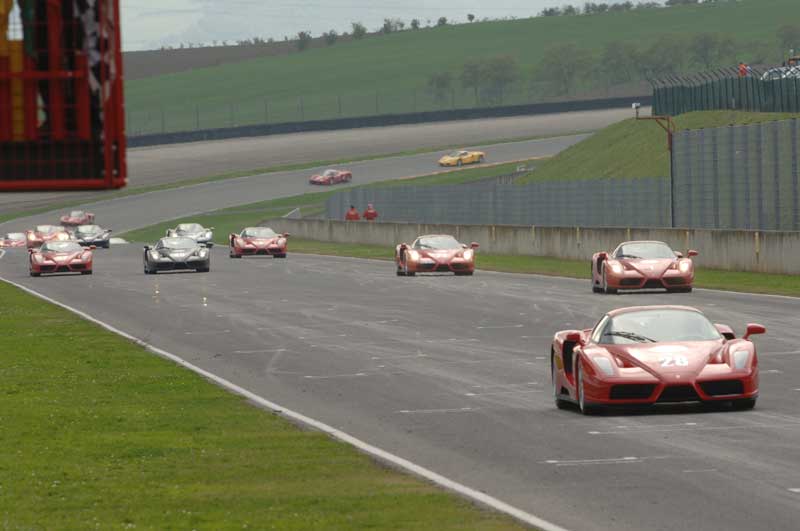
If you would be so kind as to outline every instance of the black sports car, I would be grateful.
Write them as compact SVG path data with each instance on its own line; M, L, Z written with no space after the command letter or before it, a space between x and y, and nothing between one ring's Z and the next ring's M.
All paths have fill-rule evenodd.
M110 229L105 229L97 225L81 225L76 227L72 234L73 239L82 246L89 246L93 245L107 249L110 245L111 231Z
M210 247L213 246L213 227L206 228L197 223L180 223L176 228L166 230L166 237L186 237L191 238L200 243L206 244Z
M204 244L200 244L191 238L183 237L167 237L161 239L153 246L144 246L144 274L154 274L160 271L189 270L194 270L198 272L210 272L210 249Z

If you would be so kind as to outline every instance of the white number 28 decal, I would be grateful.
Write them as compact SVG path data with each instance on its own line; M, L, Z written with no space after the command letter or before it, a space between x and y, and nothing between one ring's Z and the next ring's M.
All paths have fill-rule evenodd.
M671 366L685 367L689 365L688 359L683 356L664 356L659 358L659 362L662 367L673 367Z

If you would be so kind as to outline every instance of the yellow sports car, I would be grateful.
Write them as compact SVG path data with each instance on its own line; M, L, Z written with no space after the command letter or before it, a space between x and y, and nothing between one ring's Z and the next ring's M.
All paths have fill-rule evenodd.
M453 152L442 157L439 161L439 166L461 166L465 164L483 163L486 157L485 153L477 151L469 151L463 150Z

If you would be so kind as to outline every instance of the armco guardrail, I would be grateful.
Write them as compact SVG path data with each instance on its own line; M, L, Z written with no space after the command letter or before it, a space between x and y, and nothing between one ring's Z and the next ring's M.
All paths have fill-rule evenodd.
M259 124L234 127L150 134L127 137L127 147L136 147L259 136L292 133L399 125L443 121L448 121L539 114L544 114L611 109L629 106L634 100L648 106L653 99L649 96L643 96L531 104L497 107L471 108L401 114L394 114L271 124Z
M430 225L411 223L350 222L326 220L306 220L276 219L262 223L279 231L288 232L294 237L331 242L382 245L391 249L399 242L410 242L421 234L440 233L451 234L463 242L479 242L480 250L487 253L546 256L587 261L587 267L593 253L600 250L612 250L620 241L635 240L657 240L666 242L677 250L697 249L700 253L695 262L702 267L724 270L787 274L800 274L800 232L783 232L731 230L713 230L553 227L463 225Z

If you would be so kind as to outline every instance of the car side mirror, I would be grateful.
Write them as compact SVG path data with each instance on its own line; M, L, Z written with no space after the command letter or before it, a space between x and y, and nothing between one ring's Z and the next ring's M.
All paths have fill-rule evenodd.
M675 251L674 253L677 258L683 258L683 253L678 251Z
M608 252L601 252L599 253L598 254L598 258L602 260L607 260L609 255Z
M31 254L36 250L32 248L28 248L28 253Z
M212 248L214 245L214 243L212 242L208 242L204 245L208 248Z
M284 238L288 238L290 237L290 233L284 233L283 236Z
M215 227L210 227L206 230L213 230L211 231L215 230Z
M736 338L734 331L728 326L723 324L715 324L714 326L723 337L728 340L732 340Z
M148 251L152 248L148 245L146 245L142 248L146 251Z
M687 252L689 258L691 258L699 255L699 252L695 250L689 250L688 253Z
M566 334L566 336L565 341L577 344L581 344L583 339L583 335L580 332L574 331Z
M747 339L753 335L758 335L766 333L766 329L763 325L752 323L747 324L746 334L744 335L743 339Z
M89 248L91 250L95 250L97 249L96 245L90 245Z
M473 249L477 249L479 248L479 244L475 242L472 242L470 245L471 248Z
M111 229L107 229L106 232L111 233L114 231Z

